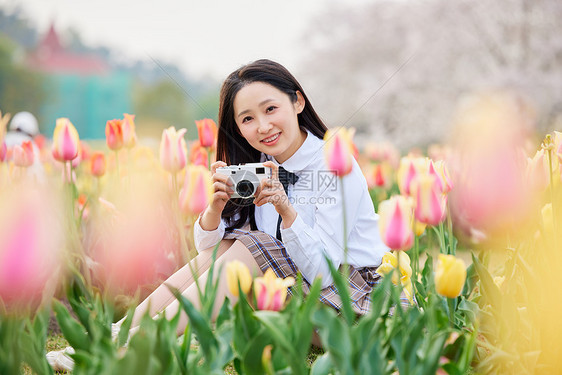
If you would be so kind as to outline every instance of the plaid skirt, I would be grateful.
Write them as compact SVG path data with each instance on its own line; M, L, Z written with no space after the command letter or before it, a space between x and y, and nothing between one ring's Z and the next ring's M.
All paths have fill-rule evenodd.
M226 233L224 239L236 239L242 242L250 251L263 273L270 267L278 277L285 278L290 276L296 278L298 269L289 256L282 242L270 235L260 231L250 231L235 229ZM350 297L352 301L352 305L356 313L362 315L368 313L370 309L371 299L371 293L374 287L382 281L381 277L376 271L376 267L366 267L358 269L349 265L349 275L348 279L350 287ZM334 284L333 284L321 290L320 297L321 302L334 308L339 311L342 305L341 299ZM402 293L401 300L401 306L411 306L406 296ZM307 281L303 279L303 288L305 293L308 292L310 285Z

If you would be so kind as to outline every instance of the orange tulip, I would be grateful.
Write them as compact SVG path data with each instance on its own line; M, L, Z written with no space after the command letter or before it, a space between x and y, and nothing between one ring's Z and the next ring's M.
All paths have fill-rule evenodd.
M281 310L286 299L288 287L294 285L294 278L290 277L283 279L277 277L270 267L268 268L263 277L259 277L254 280L254 289L256 297L257 307L260 310L266 310L277 311Z
M217 126L214 120L206 118L207 119L199 120L195 121L198 131L199 141L202 147L213 147L216 141L217 135Z
M387 246L393 250L407 250L413 245L414 234L412 228L413 217L412 212L412 204L406 197L398 195L384 201L379 204L379 230L383 241Z
M104 175L106 171L106 163L105 156L103 152L94 152L91 157L90 160L90 170L92 175L96 177L100 177Z
M190 215L197 215L204 211L208 204L211 202L213 194L212 177L210 172L205 167L198 165L200 166L191 165L187 169L183 187L180 193L179 204L183 213Z
M55 159L62 162L71 161L77 157L79 150L79 136L77 130L69 120L68 118L61 118L57 119L53 137L52 154Z
M126 113L124 115L124 119L122 123L123 143L126 148L131 148L135 146L137 141L134 121L135 115L131 115Z
M353 166L352 162L353 148L351 137L348 130L345 128L334 128L336 129L331 129L326 132L324 138L325 142L324 149L325 158L327 166L332 173L339 177L343 177L351 172Z
M34 161L34 154L33 147L31 141L25 141L20 145L15 145L13 152L14 152L13 157L14 165L21 167L28 167L32 165Z
M107 121L106 126L106 140L108 147L112 150L116 151L122 148L124 144L123 133L122 124L123 126L123 121L119 119L115 119Z
M181 129L178 131L173 127L163 130L160 146L160 161L164 169L172 173L177 173L185 167L187 162L187 148L186 143L183 137L186 132L186 129Z

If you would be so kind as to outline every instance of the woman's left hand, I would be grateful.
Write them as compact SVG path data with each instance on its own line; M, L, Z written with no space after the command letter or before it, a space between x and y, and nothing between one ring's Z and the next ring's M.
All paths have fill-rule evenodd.
M278 178L278 165L277 165L271 161L263 162L264 166L272 169L272 174L271 178L262 180L256 192L256 196L254 202L256 206L261 206L267 203L273 204L276 210L281 216L288 211L291 205L281 183Z

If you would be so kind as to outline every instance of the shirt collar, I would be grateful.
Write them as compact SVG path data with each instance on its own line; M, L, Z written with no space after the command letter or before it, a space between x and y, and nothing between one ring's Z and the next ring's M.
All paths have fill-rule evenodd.
M269 155L265 155L265 159L273 161L274 163L283 166L287 171L295 172L303 170L315 160L318 156L322 157L322 153L321 149L324 143L324 141L318 138L308 130L306 130L307 134L306 138L300 147L291 157L281 164L276 161L275 158Z

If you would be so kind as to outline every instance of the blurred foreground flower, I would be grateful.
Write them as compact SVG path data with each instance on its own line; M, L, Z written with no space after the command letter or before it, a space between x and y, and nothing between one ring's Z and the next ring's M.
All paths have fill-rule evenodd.
M0 213L0 299L10 307L17 308L32 305L49 299L55 289L61 269L60 250L63 246L61 228L57 223L58 210L61 206L53 195L46 190L35 190L25 186L18 187L1 193L0 202L2 209Z
M191 145L189 153L189 160L191 164L204 166L205 168L209 168L208 161L208 152L206 148L202 147L199 141L194 141Z
M412 228L413 219L411 203L404 196L398 195L380 203L378 212L380 217L379 220L379 230L384 243L393 250L407 250L413 245L414 235Z
M277 277L271 268L268 268L263 277L259 277L254 280L254 288L257 304L257 308L260 310L268 310L277 311L281 310L285 301L287 294L287 287L294 285L294 278L290 277L283 279Z
M212 178L211 173L204 167L200 165L190 165L187 169L183 187L180 192L179 203L182 212L188 215L197 215L204 211L208 204L211 202L213 193Z
M79 148L79 136L76 129L67 117L57 119L53 137L52 152L54 158L59 161L62 162L70 161L74 159L78 156Z
M119 188L105 193L113 198L111 202L101 199L104 209L91 212L89 220L91 228L86 245L87 251L99 265L94 271L94 278L103 284L104 289L117 293L125 291L133 292L140 286L153 283L170 271L171 265L170 255L178 245L170 228L174 227L173 211L166 209L168 197L163 187L151 181L149 176L133 175L131 183L136 189L125 191Z
M441 295L450 298L455 298L461 293L466 279L466 268L463 260L452 255L439 254L435 277L435 283L437 292Z
M243 293L246 294L249 292L252 284L252 278L250 272L248 268L245 264L237 260L229 262L226 266L226 271L227 285L230 292L233 296L238 297L239 295L239 285Z
M214 120L206 118L202 120L197 120L195 121L198 131L199 142L201 146L209 148L214 146L216 141L217 135L217 126Z
M15 145L14 148L13 161L15 166L21 167L25 167L23 168L30 167L34 162L34 154L33 147L31 141L25 141L20 145Z
M173 127L169 127L163 131L160 146L160 161L163 168L174 175L185 167L187 162L187 147L184 137L187 130L183 128L178 131Z
M324 149L325 158L328 169L334 173L337 177L342 177L351 172L353 164L352 163L352 156L354 147L352 143L351 135L347 128L339 128L329 129L325 134L324 138L325 142Z

